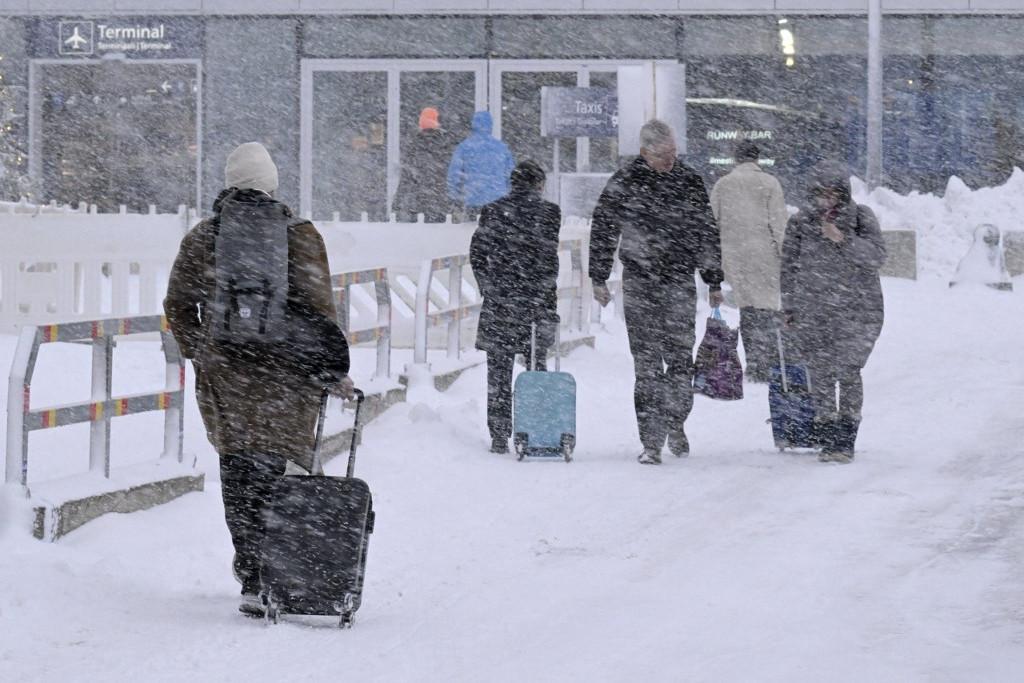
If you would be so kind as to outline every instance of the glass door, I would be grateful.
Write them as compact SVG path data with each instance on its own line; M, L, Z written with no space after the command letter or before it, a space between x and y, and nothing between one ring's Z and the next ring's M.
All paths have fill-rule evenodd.
M342 221L358 221L364 212L373 221L385 220L387 209L387 73L379 71L325 71L314 74L313 89L316 117L313 129L313 177L316 182L312 196L311 208L314 216L324 218L338 212Z
M152 204L161 212L176 212L178 205L199 206L199 69L197 61L153 61L97 60L68 62L33 61L30 76L33 101L30 124L30 174L39 181L41 198L74 205L84 202L96 205L101 212L116 212L122 204L132 211L143 212Z
M418 131L419 116L424 107L437 108L441 127L451 132L456 142L468 135L473 112L486 107L486 63L478 61L362 60L305 60L302 67L302 87L301 214L320 220L332 218L336 213L342 221L360 221L364 213L369 221L387 221L394 210L393 202L409 143Z

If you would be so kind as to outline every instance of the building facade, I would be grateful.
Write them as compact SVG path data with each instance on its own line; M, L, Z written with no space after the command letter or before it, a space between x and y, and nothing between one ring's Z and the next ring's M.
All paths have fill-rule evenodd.
M0 200L26 195L44 201L95 203L102 210L175 209L180 203L206 210L223 184L223 159L241 141L260 140L279 162L281 198L314 218L383 219L390 211L404 151L425 105L439 109L442 125L460 138L468 134L472 112L487 108L494 117L495 131L518 159L532 158L552 169L556 139L541 135L541 89L550 86L619 89L620 67L654 63L686 65L686 158L712 181L728 167L736 140L755 136L789 193L798 192L804 171L820 157L839 157L863 173L865 157L868 31L865 0L535 0L265 0L4 0L0 8ZM975 187L1002 183L1021 161L1024 118L1024 0L883 0L883 184L899 191L941 191L952 174ZM557 163L561 173L610 173L623 162L615 138L559 138Z

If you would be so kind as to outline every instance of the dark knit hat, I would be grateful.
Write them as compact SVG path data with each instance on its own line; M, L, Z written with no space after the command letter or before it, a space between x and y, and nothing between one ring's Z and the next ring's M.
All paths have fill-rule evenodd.
M531 160L524 160L516 165L511 173L510 180L510 184L512 188L519 189L534 188L546 180L546 174L543 168L538 164Z
M735 162L738 164L746 162L757 161L760 156L760 147L755 141L748 139L744 139L737 144L734 154Z

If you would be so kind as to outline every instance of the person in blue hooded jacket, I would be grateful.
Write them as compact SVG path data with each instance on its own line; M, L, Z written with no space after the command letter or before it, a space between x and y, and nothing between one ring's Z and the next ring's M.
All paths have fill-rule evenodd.
M492 136L493 121L489 111L479 111L474 114L471 134L456 147L449 165L447 179L449 197L466 208L466 219L475 220L483 206L508 194L510 174L515 166L514 158L505 144Z

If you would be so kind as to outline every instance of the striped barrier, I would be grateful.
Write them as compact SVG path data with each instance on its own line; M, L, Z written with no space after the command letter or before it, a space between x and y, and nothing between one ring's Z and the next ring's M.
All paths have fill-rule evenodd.
M427 359L428 331L432 328L447 326L447 340L445 345L448 358L459 358L461 351L462 325L465 320L479 316L482 301L478 289L466 279L471 273L468 253L423 261L418 282L415 314L414 363L425 364ZM449 273L446 287L434 275L445 271Z
M567 301L568 309L562 319L570 332L574 330L582 333L589 330L589 316L584 315L584 277L582 256L583 240L578 238L559 241L559 251L569 253L569 265L567 283L558 287L558 302ZM560 268L560 272L565 272L565 268Z
M334 274L331 279L339 326L345 331L350 345L373 342L376 346L376 368L374 377L387 378L390 374L390 365L392 330L392 313L390 288L387 268L378 268L367 270ZM376 307L376 325L355 330L351 329L351 309L362 310L352 295L353 286L373 284Z
M165 411L163 457L172 457L180 463L182 459L183 409L185 378L185 364L163 316L152 315L135 317L53 324L22 328L9 380L7 442L5 482L27 485L29 434L33 431L83 423L90 423L90 444L89 469L91 473L102 473L105 478L110 477L110 423L113 418L157 410ZM40 346L55 342L89 343L92 347L92 396L89 402L35 408L31 406L31 385ZM115 338L142 334L159 334L166 363L166 382L164 391L112 397L112 366Z

